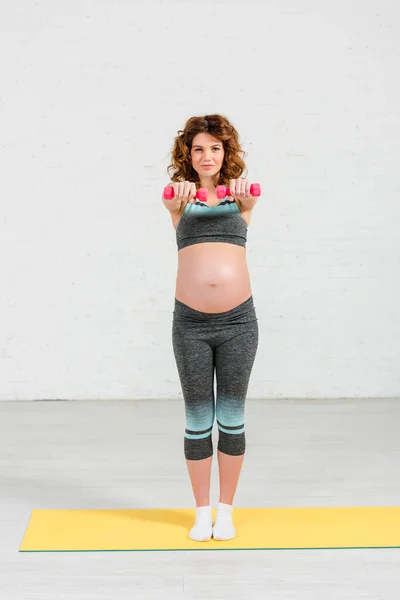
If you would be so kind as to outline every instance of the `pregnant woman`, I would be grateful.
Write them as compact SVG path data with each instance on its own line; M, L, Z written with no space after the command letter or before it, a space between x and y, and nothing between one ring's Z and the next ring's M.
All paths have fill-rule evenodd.
M196 519L188 537L196 541L227 540L237 536L233 521L233 502L245 453L245 435L244 418L246 394L258 344L258 327L246 258L247 229L257 197L250 194L251 181L240 177L245 169L238 133L226 118L220 115L191 117L175 139L170 164L167 171L171 179L169 194L162 195L162 201L170 213L176 236L178 251L178 267L172 328L172 343L184 400L186 421L184 437L184 452L196 504ZM220 491L216 520L213 527L210 501L210 479L213 454L212 433L215 416L218 429L218 459ZM229 187L229 195L219 199L216 188L220 185ZM216 376L216 392L214 396L214 371Z

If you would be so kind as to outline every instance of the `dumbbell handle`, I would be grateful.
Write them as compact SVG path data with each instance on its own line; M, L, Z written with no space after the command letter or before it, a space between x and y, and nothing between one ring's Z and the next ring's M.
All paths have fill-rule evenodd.
M208 198L208 189L206 188L200 188L196 193L195 198L202 202L206 202ZM171 200L173 199L175 195L173 186L172 186L167 185L164 189L164 198L167 200Z
M219 199L221 199L225 197L230 194L230 188L223 185L220 185L216 187L216 194ZM261 187L259 183L253 183L250 187L250 194L254 197L259 197L261 194Z

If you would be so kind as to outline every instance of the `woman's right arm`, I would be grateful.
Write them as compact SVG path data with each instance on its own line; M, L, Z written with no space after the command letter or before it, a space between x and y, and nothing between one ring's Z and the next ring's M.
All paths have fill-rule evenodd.
M162 200L164 205L170 213L172 222L175 228L180 219L185 207L188 202L193 203L196 193L196 187L194 182L183 182L175 183L171 182L168 184L174 188L174 198L167 200L164 197L164 190L162 193Z

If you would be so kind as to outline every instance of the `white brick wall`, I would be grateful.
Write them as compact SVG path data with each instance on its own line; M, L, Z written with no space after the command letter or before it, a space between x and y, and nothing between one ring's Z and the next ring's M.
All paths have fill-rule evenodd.
M251 180L261 182L264 193L254 211L248 237L248 260L260 330L260 342L248 397L291 397L394 396L400 394L400 321L398 316L400 260L400 95L398 71L400 60L400 5L389 0L317 1L184 2L180 0L30 2L26 0L0 6L0 172L0 259L1 263L0 328L0 399L93 398L166 398L182 396L172 349L171 329L177 258L174 230L160 199L174 136L189 116L219 112L229 117L240 132Z

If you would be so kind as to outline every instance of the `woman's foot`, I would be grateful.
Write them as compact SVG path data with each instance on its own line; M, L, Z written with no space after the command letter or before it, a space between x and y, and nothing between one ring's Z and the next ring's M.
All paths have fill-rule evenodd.
M212 511L211 506L202 506L200 507L196 507L196 517L195 524L191 530L189 534L189 538L195 541L207 541L211 539L212 531Z
M221 503L218 504L216 521L214 526L212 529L212 535L215 540L227 540L232 539L236 537L236 530L233 524L232 520L233 506L219 502Z

